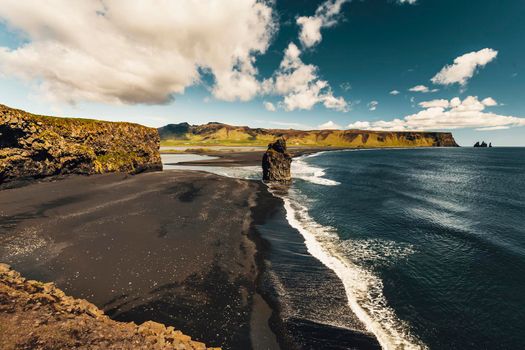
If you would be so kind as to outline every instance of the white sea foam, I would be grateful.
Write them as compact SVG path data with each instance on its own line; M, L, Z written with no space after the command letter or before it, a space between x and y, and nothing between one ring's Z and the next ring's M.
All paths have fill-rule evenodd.
M192 170L203 171L227 177L249 179L260 179L262 175L260 166L227 167L217 166L204 166L182 165L171 165L181 161L188 161L189 158L180 159L173 157L167 157L162 159L164 163L169 161L172 164L163 164L165 170ZM316 184L328 186L335 186L340 184L339 182L325 178L325 173L324 169L310 165L304 161L304 159L316 156L325 152L320 152L313 154L296 158L292 161L292 177ZM194 160L204 160L208 158L196 158ZM214 157L208 157L211 159Z
M352 246L352 240L342 242L333 228L320 225L311 218L307 208L299 203L304 203L304 197L293 188L286 195L275 194L283 199L286 211L287 219L291 226L298 230L304 238L306 246L310 254L336 273L344 285L349 306L370 332L376 336L383 349L426 349L426 346L411 334L407 325L397 318L394 312L388 305L382 291L383 287L381 279L368 270L355 263L347 254L352 251L364 250L360 255L373 255L375 250L367 249L367 245L360 241L356 241L356 246ZM398 248L387 245L388 255L396 254ZM410 253L410 247L397 252L402 255ZM368 246L376 246L372 241Z
M301 179L315 184L329 186L336 186L341 184L336 181L328 179L324 177L326 175L324 169L311 165L304 161L305 158L310 158L318 155L325 152L321 152L313 154L296 158L292 163L292 177Z

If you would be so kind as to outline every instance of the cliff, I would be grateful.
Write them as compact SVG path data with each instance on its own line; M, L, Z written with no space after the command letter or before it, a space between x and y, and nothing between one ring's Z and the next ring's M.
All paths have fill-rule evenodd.
M205 344L190 340L192 338L175 329L152 321L145 322L139 326L134 323L117 322L110 319L94 305L84 300L75 299L66 295L51 283L43 283L25 279L7 265L0 263L0 350L27 349L115 349L124 350L141 349L145 350L154 349L163 350L186 349L206 349Z
M265 146L277 138L283 137L287 140L288 146L317 147L360 148L393 147L458 147L451 133L433 132L397 132L354 130L313 130L307 131L288 129L274 129L252 128L244 126L233 126L216 122L203 125L192 125L185 123L167 125L159 129L162 144L169 146L201 145L205 146L217 145L248 146Z
M159 152L160 139L157 130L136 124L109 122L85 119L61 118L35 115L19 110L0 105L0 183L16 180L23 180L63 174L90 174L112 172L120 172L135 173L152 170L162 170L162 165Z

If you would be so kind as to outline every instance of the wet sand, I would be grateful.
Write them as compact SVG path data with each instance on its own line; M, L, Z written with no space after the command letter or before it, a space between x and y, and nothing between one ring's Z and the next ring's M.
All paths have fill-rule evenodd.
M336 274L309 253L304 243L304 239L298 231L291 227L286 218L286 212L282 200L274 196L269 192L264 192L259 196L257 210L253 216L258 242L258 249L264 258L258 285L260 292L276 312L271 319L271 327L277 335L282 349L350 349L377 350L381 348L375 336L370 333L349 307L343 284Z
M151 320L171 325L200 341L227 349L271 349L279 347L267 323L272 310L256 292L258 266L252 219L260 193L267 193L266 188L258 182L226 178L204 173L185 171L167 171L129 176L118 174L97 175L88 177L74 176L56 181L44 181L17 188L0 191L0 261L9 264L28 278L54 282L69 295L86 299L101 308L115 320L141 322Z

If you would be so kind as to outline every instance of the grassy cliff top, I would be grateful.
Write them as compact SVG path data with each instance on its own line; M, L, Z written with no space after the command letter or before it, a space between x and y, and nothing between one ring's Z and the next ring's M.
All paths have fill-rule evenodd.
M265 146L279 137L286 138L288 145L295 147L344 147L348 148L371 147L423 147L446 146L457 146L451 133L415 131L398 131L340 130L304 130L252 128L244 126L234 126L215 122L202 125L192 125L185 123L167 125L159 129L162 146Z
M150 129L155 129L153 128L147 127L140 124L128 122L116 121L108 121L96 119L56 116L38 115L4 105L0 103L0 118L15 117L44 123L57 126L74 124L79 126L86 125L90 125L117 124L134 126L138 126Z

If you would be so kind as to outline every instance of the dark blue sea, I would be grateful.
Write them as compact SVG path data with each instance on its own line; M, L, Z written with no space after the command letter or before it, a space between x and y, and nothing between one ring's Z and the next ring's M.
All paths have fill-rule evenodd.
M287 219L302 235L308 252L337 275L342 282L347 303L354 314L379 341L383 348L402 349L525 349L525 148L433 148L418 149L360 150L322 153L295 159L293 169L297 176L288 194L284 196Z

